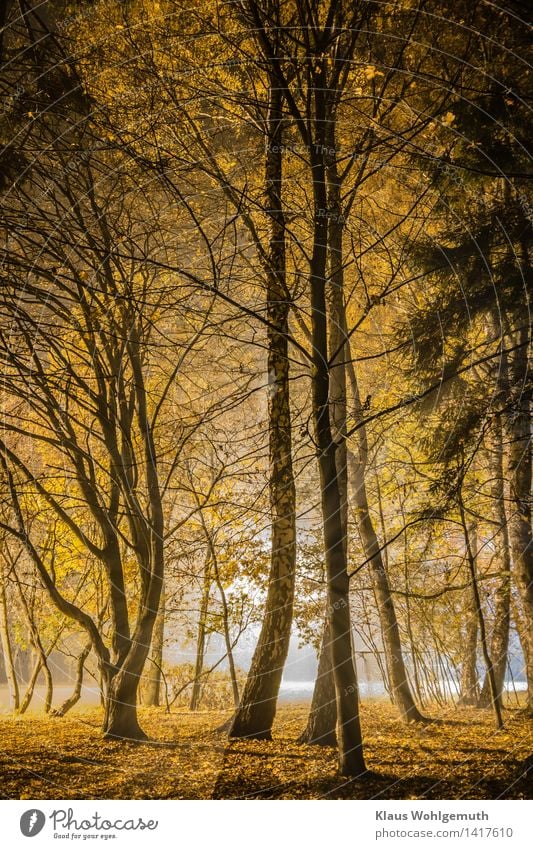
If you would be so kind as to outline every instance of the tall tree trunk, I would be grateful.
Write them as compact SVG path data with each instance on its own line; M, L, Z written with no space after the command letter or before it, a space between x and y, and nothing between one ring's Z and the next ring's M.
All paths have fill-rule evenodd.
M332 430L337 447L336 454L336 464L341 505L340 514L343 531L343 542L346 558L348 554L348 478L347 449L345 437L347 408L346 387L346 339L344 310L343 240L342 235L343 223L340 187L336 164L335 141L331 136L333 124L329 122L326 129L328 152L326 170L328 201L328 284L326 292L328 303L328 345L331 369L330 376L330 407ZM337 719L334 678L328 613L326 608L317 674L307 726L300 738L300 742L323 745L336 745L337 739L336 729Z
M128 650L109 660L99 655L99 663L102 671L105 689L105 700L103 726L103 738L144 741L148 738L139 724L137 715L138 691L151 643L163 591L164 569L164 526L162 504L157 473L156 458L157 454L148 422L145 391L139 363L136 359L134 373L138 390L139 424L143 438L146 464L147 488L150 506L149 521L140 530L137 556L140 562L140 571L144 579L140 610L137 616L134 632L128 640ZM132 344L136 345L137 341L132 334Z
M497 550L500 561L500 572L495 592L494 614L491 641L491 656L493 664L496 689L500 700L503 693L507 664L510 622L511 578L511 559L508 527L505 506L505 480L503 460L503 436L501 419L498 415L495 420L492 450L494 516L498 526L498 535ZM491 707L491 695L489 675L486 673L479 700L479 707L486 708Z
M26 689L21 701L19 709L19 714L24 714L28 708L32 700L37 680L41 669L42 663L40 653L34 652L35 656L35 663L29 680L27 684Z
M129 339L129 352L135 384L138 424L142 440L146 477L146 490L149 508L147 517L135 530L142 593L134 631L128 642L127 653L120 652L115 662L103 658L100 651L99 661L103 671L106 690L103 730L104 738L145 740L146 735L139 724L137 716L138 689L152 640L152 635L162 598L164 575L164 524L162 500L157 467L157 453L150 421L140 353L140 341L135 328L131 328ZM128 626L126 605L124 626Z
M462 643L462 654L461 673L458 703L462 705L476 705L478 698L477 645L478 635L478 617L474 593L471 583L465 593L465 606L463 610L464 626L464 637Z
M151 649L148 659L147 670L145 674L145 683L144 702L145 706L159 707L161 703L161 674L163 659L164 638L165 624L165 596L163 587L161 594L159 607L152 634Z
M229 736L270 739L283 670L288 652L292 622L295 581L296 535L295 516L295 488L292 464L292 444L289 393L288 326L289 305L286 284L285 223L282 204L282 96L274 78L269 91L268 130L265 179L270 226L269 256L266 268L267 284L269 405L268 417L269 423L271 538L271 561L268 589L262 626L240 704L230 725Z
M528 684L528 707L533 710L533 545L531 503L532 476L531 441L531 399L530 376L528 368L528 354L529 332L525 327L519 334L518 341L521 346L515 351L510 363L511 369L512 404L507 419L507 426L509 438L508 461L510 481L510 497L509 534L511 546L514 578L521 598L527 644L526 659L526 672Z
M137 621L134 633L131 638L130 648L126 657L119 659L119 664L115 664L111 661L104 662L99 658L103 676L105 692L103 734L106 739L146 740L147 736L139 725L137 711L139 685L147 658L160 600L163 580L163 541L162 524L158 520L151 539L152 551L151 555L157 563L150 569L151 577L146 593L142 612Z
M489 680L491 696L497 730L503 726L501 700L497 691L493 665L489 650L484 617L476 572L476 557L477 543L476 536L468 528L462 498L460 497L459 506L465 541L467 560L470 573L474 609L477 615L482 652ZM475 693L477 697L477 670L474 666L475 678ZM478 702L476 697L474 703Z
M344 221L341 198L341 182L337 171L335 139L333 133L333 121L329 121L326 130L326 173L328 197L329 294L329 353L331 369L330 392L333 433L337 444L337 464L341 501L341 514L344 530L345 548L347 552L347 540L348 468L350 473L358 524L365 556L369 561L382 629L388 675L394 701L405 721L420 721L424 719L415 704L407 678L396 615L387 575L369 510L366 490L365 475L368 451L365 427L359 429L359 464L347 448L346 441L342 436L346 430L347 401L346 392L346 372L347 368L356 417L360 419L362 411L355 369L350 356L350 346L347 340L347 325L344 298L343 233Z
M220 577L216 552L213 551L213 560L215 579L221 598L223 618L223 622L224 638L232 691L234 705L237 710L240 702L239 689L233 651L234 646L231 639L230 626L229 607L223 583Z
M342 516L343 497L337 469L337 445L333 436L330 403L330 364L328 360L328 338L326 292L326 275L328 242L327 211L327 193L324 157L325 143L325 123L329 118L326 107L327 84L324 58L317 58L313 76L314 120L316 136L312 141L310 152L313 179L314 217L313 249L310 268L311 328L313 358L312 385L313 417L319 469L326 569L328 592L328 611L337 707L339 756L341 774L353 776L361 775L365 772L359 711L359 695L352 643L348 570Z
M369 509L365 477L368 455L368 447L366 429L364 425L358 429L359 443L359 455L357 459L350 450L349 458L352 475L353 498L358 526L363 546L364 555L369 562L372 583L377 603L382 635L387 673L392 698L403 720L407 722L425 720L415 703L408 680L402 649L399 628L388 576ZM349 361L348 370L356 419L362 417L362 407L357 378L353 362Z
M413 631L411 609L409 564L410 560L409 551L409 533L407 527L403 534L404 560L404 583L406 591L405 601L406 627L413 670L413 680L414 688L417 700L421 707L424 707L424 699L420 679L418 653ZM385 540L385 527L380 488L378 475L376 473L376 482L378 502L378 506L381 523L382 536ZM402 517L403 525L407 524L403 501L400 507ZM383 552L385 569L388 571L388 561L387 548Z
M19 709L20 701L18 682L14 664L7 608L7 600L3 578L0 587L0 635L2 646L4 665L9 691L12 709L16 711Z
M49 665L48 664L48 659L43 651L43 661L42 668L45 677L46 687L44 706L45 713L50 713L53 699L53 680Z
M137 714L137 696L140 678L144 664L137 659L135 663L129 663L129 670L123 666L113 674L108 672L105 684L105 698L103 728L104 737L108 739L139 740L144 740L148 737L139 725Z
M337 746L337 735L336 731L337 717L335 686L333 670L331 641L329 635L328 617L326 614L319 656L317 675L314 687L311 706L306 726L297 742L327 746Z
M103 664L100 660L104 686L104 705L103 732L104 738L142 741L148 738L139 724L137 715L138 691L147 658L158 609L162 583L162 566L155 568L151 583L147 593L143 613L137 622L134 634L132 635L130 649L126 657L120 659L120 664L114 665L112 661ZM155 546L156 550L155 556L162 559L162 533Z
M202 675L204 659L206 638L206 625L209 603L209 599L211 583L211 552L209 551L205 560L201 599L200 604L198 627L196 647L195 669L193 686L190 704L190 710L194 711L198 710L202 688Z
M465 595L465 607L463 613L465 625L458 704L472 706L477 704L479 693L477 661L478 651L478 628L479 622L474 585L474 580L478 581L475 572L475 567L477 547L477 538L476 529L473 524L469 529L463 522L463 529L465 538L466 556L470 579L470 583ZM474 563L474 578L472 578L470 567L470 553Z
M524 617L521 606L520 599L515 597L511 593L511 618L514 623L519 642L522 652L524 660L524 671L526 674L526 683L527 681L527 672L529 660L528 651L529 653L529 641L526 629L525 617Z
M48 656L53 646L51 646L45 651L34 616L34 610L30 606L22 589L22 586L17 577L16 583L23 613L28 627L31 644L36 654L40 659L40 669L44 674L46 686L44 709L46 713L50 713L53 696L53 681L48 662ZM30 697L30 701L33 694L33 688ZM33 684L35 687L36 678Z

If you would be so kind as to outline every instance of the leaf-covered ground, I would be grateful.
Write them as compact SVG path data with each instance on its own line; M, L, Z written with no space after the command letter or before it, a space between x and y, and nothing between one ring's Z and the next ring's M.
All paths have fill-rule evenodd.
M338 774L334 749L299 745L295 742L305 723L308 705L285 705L279 709L273 742L229 742L217 728L229 716L220 712L166 714L161 710L140 710L142 725L153 737L153 744L133 744L103 741L99 733L100 717L98 710L73 712L63 719L47 719L37 715L0 719L2 738L0 761L1 798L63 799L76 798L381 798L529 798L532 794L533 722L518 710L506 712L506 726L502 732L495 731L490 713L471 709L432 712L436 722L423 726L403 726L390 705L378 701L362 707L367 764L373 775L363 781L348 781Z

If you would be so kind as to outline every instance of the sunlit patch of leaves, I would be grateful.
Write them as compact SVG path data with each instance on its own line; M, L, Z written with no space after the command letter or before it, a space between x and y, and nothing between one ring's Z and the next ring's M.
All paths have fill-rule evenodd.
M527 798L532 790L527 768L533 747L533 724L527 714L516 709L506 711L506 726L500 733L494 730L491 712L468 709L428 710L434 721L426 725L403 725L393 707L383 701L364 704L362 714L369 777L364 780L348 780L339 775L334 749L296 744L307 717L308 705L284 705L279 709L272 741L229 741L219 727L229 714L219 711L166 713L155 709L140 710L142 725L153 738L151 745L106 741L100 736L100 712L81 710L62 719L48 719L34 716L1 719L3 744L1 756L2 792L3 798L161 798L266 798L371 798L375 799L430 798Z

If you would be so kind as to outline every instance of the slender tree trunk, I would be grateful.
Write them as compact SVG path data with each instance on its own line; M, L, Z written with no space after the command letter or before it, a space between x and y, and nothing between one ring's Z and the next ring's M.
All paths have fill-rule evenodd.
M53 716L62 717L77 704L81 697L85 664L91 650L92 645L89 641L84 647L77 659L76 670L76 676L73 691L70 697L64 701L62 705L50 712Z
M346 342L343 287L344 283L342 251L343 246L342 237L343 222L339 180L336 165L335 140L331 137L332 125L328 123L326 131L329 154L326 169L328 200L328 261L329 269L327 290L329 355L331 359L330 386L330 406L332 430L337 447L336 454L336 463L341 504L341 519L343 530L343 541L346 557L348 552L348 481L347 448L345 439L347 406L346 389ZM317 674L307 726L299 739L310 744L335 745L337 740L336 728L337 720L334 678L328 614L326 609Z
M359 700L357 680L352 648L350 607L349 598L349 580L343 542L342 523L340 517L340 498L335 460L335 449L328 420L324 414L327 410L327 382L315 388L315 423L320 454L319 458L325 551L328 585L328 611L338 718L340 771L343 775L357 776L365 772L359 714ZM315 346L321 335L315 331ZM321 325L321 319L315 319L317 324Z
M211 577L210 573L211 565L211 552L209 551L205 561L202 590L200 605L196 649L195 669L193 686L190 704L190 710L194 711L198 710L202 688L202 673L204 660L206 636L206 624L208 611L211 582Z
M25 596L20 583L17 578L17 586L22 609L24 613L30 636L30 640L35 652L40 657L40 669L44 674L46 686L44 709L46 713L50 713L53 696L53 681L48 662L48 655L53 647L49 647L48 652L45 651L34 616L33 608L31 608ZM33 688L30 697L30 701L33 694ZM33 687L36 685L34 681Z
M234 705L237 710L240 702L239 689L230 630L229 608L224 587L219 574L217 561L215 556L214 562L215 574L215 578L221 598L223 615L223 620L224 638L232 691Z
M310 270L311 324L313 359L312 386L313 416L320 480L324 543L328 594L328 611L336 696L339 743L339 766L342 774L353 776L362 775L366 770L364 761L359 711L359 696L352 644L348 570L342 516L343 499L337 468L337 445L333 436L330 406L330 365L328 359L328 339L326 293L326 272L328 239L326 178L324 160L325 140L325 123L329 117L326 108L326 84L325 59L318 59L313 74L316 137L311 145L310 153L312 169L314 204L314 224L313 247Z
M533 546L531 502L532 480L531 435L531 403L530 374L528 370L528 329L524 328L519 335L518 342L523 346L516 350L511 361L511 384L513 392L512 403L507 419L507 425L509 442L508 461L510 485L509 532L515 582L520 594L525 625L524 633L527 642L526 661L526 672L528 684L528 707L533 710Z
M492 452L493 478L494 517L499 527L497 548L500 560L500 573L495 592L494 615L490 651L494 669L494 674L498 698L502 698L507 667L510 620L511 580L511 558L508 526L505 505L505 497L503 455L503 438L501 418L498 416L495 421L495 429ZM479 700L479 707L487 708L491 706L490 680L486 672Z
M403 535L404 555L404 581L406 592L405 602L406 618L406 629L408 637L413 670L413 680L415 692L417 700L421 707L425 705L420 680L418 654L413 631L411 609L409 570L409 531L406 529ZM379 513L380 513L382 536L385 540L385 527L379 482L376 474L376 479ZM407 524L403 503L401 503L401 513L404 526ZM385 569L388 571L388 558L385 550L383 553Z
M42 662L40 654L34 651L35 657L35 661L30 678L27 684L26 689L21 701L19 709L19 714L24 714L28 708L32 700L37 680L42 666Z
M140 569L142 594L134 632L126 642L124 634L114 634L128 645L127 653L120 651L115 662L100 658L106 689L103 729L104 738L146 740L146 735L139 724L137 716L138 689L152 640L153 631L161 602L164 576L164 526L163 509L157 467L157 453L150 422L140 352L140 341L134 326L129 335L129 353L135 384L138 423L142 441L146 478L146 490L149 508L147 517L135 530L137 540L137 555ZM128 626L126 606L123 630Z
M48 663L48 658L43 654L43 663L42 668L45 676L46 688L44 706L45 713L50 713L53 699L53 678Z
M164 637L165 625L165 598L164 589L162 589L158 611L153 630L150 653L148 657L147 672L145 675L145 683L144 702L145 706L159 707L161 703L161 672L163 660Z
M387 572L377 536L370 513L366 485L366 471L368 460L368 442L365 424L358 428L358 459L351 450L348 455L350 466L353 497L357 522L365 556L369 563L371 577L377 604L381 628L387 673L393 701L397 707L403 720L408 722L425 720L415 703L408 680L402 649L399 627ZM359 388L355 366L349 354L346 359L353 404L354 419L360 422L363 412Z
M523 615L521 607L520 600L511 596L511 616L515 626L519 642L524 659L524 670L526 673L526 682L527 680L527 672L529 660L528 654L529 650L529 642L526 627L525 618Z
M159 609L163 586L164 564L163 539L163 519L155 468L151 468L149 473L148 487L151 498L151 511L152 525L149 530L145 529L146 536L139 554L144 562L144 573L150 577L144 588L141 611L138 615L134 632L129 641L129 649L126 655L117 658L118 663L103 660L99 657L105 689L104 715L102 728L104 738L111 739L145 741L147 736L139 724L137 715L138 691L152 639L152 635ZM152 463L156 455L155 448L150 438L147 438L146 452Z
M266 270L267 283L269 408L270 494L271 522L271 567L263 622L240 704L231 722L229 736L270 739L284 665L288 654L292 621L295 579L296 534L295 519L295 488L292 464L292 444L289 396L288 323L289 305L286 286L285 225L282 203L282 96L276 82L272 79L269 94L268 129L268 148L266 158L266 191L270 223L269 259Z
M329 636L328 618L326 615L319 657L318 670L313 692L311 707L306 726L297 742L327 746L337 746L337 735L336 731L337 717L335 686L333 671L331 642Z
M365 556L369 561L379 612L389 680L394 701L405 721L420 721L424 719L416 707L407 678L402 652L398 625L387 574L368 506L365 476L368 451L365 427L359 429L360 461L356 462L353 453L349 451L345 440L347 408L346 377L347 369L356 417L360 419L362 412L355 368L350 356L344 295L343 234L344 221L341 198L341 182L338 174L336 148L333 130L334 122L329 121L326 128L326 174L328 193L329 294L330 378L330 399L333 435L337 445L337 464L341 502L341 515L344 529L345 547L347 552L347 538L348 470L349 468L358 524Z
M465 606L463 610L464 623L465 623L463 644L460 685L458 703L462 705L476 705L478 698L477 643L478 637L478 616L475 597L471 584L465 592Z
M224 635L226 650L228 661L228 666L232 691L233 700L235 708L237 709L240 703L239 687L238 682L236 669L233 652L233 647L231 641L227 617L224 619Z
M402 650L401 641L397 618L388 578L374 526L370 514L366 489L365 475L367 448L365 427L359 429L360 440L359 461L349 451L349 457L352 469L353 496L357 520L365 555L369 562L371 577L378 608L381 627L387 673L392 698L403 720L407 722L424 720L415 703L408 680ZM361 405L354 366L349 369L354 403L360 412Z
M14 711L19 710L20 700L18 681L14 664L7 608L7 601L4 583L2 579L0 586L0 635L2 646L4 665L9 690L11 706Z
M489 680L496 727L500 730L503 726L501 700L497 690L493 664L490 656L483 612L476 571L476 553L477 543L472 544L473 540L467 525L463 503L461 498L459 505L465 540L467 559L470 573L474 607L477 613L481 646ZM477 689L477 671L475 684Z

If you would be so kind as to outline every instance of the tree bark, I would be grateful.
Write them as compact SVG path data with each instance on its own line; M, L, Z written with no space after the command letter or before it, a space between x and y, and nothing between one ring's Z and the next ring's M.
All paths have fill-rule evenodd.
M501 706L501 701L497 692L496 683L493 664L489 653L485 622L479 590L476 571L476 550L477 546L476 537L468 528L462 499L460 499L459 506L465 541L467 560L470 573L474 611L477 615L481 647L489 681L496 726L500 730L503 726ZM474 698L473 704L476 704L478 687L477 670L474 657L474 664L471 672L476 676L472 684L475 689L472 694Z
M234 645L231 640L229 610L226 594L220 575L218 567L218 561L216 556L216 552L212 549L214 573L217 586L220 594L222 606L224 638L232 691L234 706L237 710L240 702L239 691L236 669L233 652Z
M387 672L392 699L405 722L426 721L416 706L408 680L403 655L399 627L388 577L374 525L370 514L366 486L365 474L368 455L368 447L366 429L363 425L358 431L359 437L359 459L350 450L349 457L352 473L352 485L356 516L365 556L369 563L372 583L376 599L381 628ZM362 408L357 378L354 366L350 359L348 368L356 419L362 417Z
M269 406L268 416L269 426L271 532L271 563L263 623L239 706L230 725L229 736L270 740L284 665L288 654L292 621L295 583L296 534L295 519L295 488L292 464L291 416L289 398L288 322L289 305L286 286L285 225L282 203L282 94L272 79L269 94L268 131L265 177L268 208L270 219L269 259L266 267L267 285Z
M325 59L317 57L313 71L314 121L317 131L310 150L313 182L314 212L313 248L310 267L311 327L313 358L312 385L313 417L319 470L327 584L328 615L334 672L339 739L339 766L342 774L352 776L363 775L366 770L364 761L359 713L359 695L352 645L348 570L342 518L342 495L337 468L337 445L333 437L330 406L330 365L328 359L327 307L325 294L328 238L327 217L327 194L324 158L325 142L325 123L328 118L326 107L327 81Z
M132 511L129 517L136 545L141 581L141 597L134 632L126 641L125 633L114 632L115 644L121 649L114 660L103 657L100 649L99 657L106 689L103 728L104 738L146 740L146 735L139 725L137 717L137 705L139 684L147 658L163 590L164 568L164 525L162 499L157 466L157 453L148 412L147 399L140 350L140 340L137 327L131 326L128 338L128 353L130 358L136 395L138 424L142 443L148 505L147 515ZM136 493L132 490L129 494L134 500L131 506L137 505ZM124 627L128 626L126 606ZM123 652L125 642L128 652Z
M347 407L346 384L346 352L347 348L345 328L343 258L343 222L340 192L340 182L337 172L333 122L328 122L326 129L328 152L326 170L328 201L328 285L326 291L328 303L328 346L331 366L330 379L330 405L332 428L336 445L336 463L341 504L340 515L343 531L343 546L348 557L348 477L347 448L345 439ZM300 742L315 743L323 745L337 745L336 723L337 719L333 665L328 615L326 609L317 675L307 727L299 738Z
M137 717L137 695L140 678L144 664L138 660L134 663L130 663L128 671L124 667L109 677L105 687L105 700L103 726L104 738L137 741L147 740L147 736L140 726Z
M333 669L331 641L329 635L328 617L326 615L325 619L319 657L319 662L310 711L305 729L298 739L298 743L314 744L324 746L337 746L337 735L336 731L337 719L337 712L335 688Z
M419 668L418 649L416 644L413 630L411 610L409 565L410 561L409 546L409 533L407 527L403 533L404 556L403 561L404 582L406 593L405 602L406 626L413 669L413 683L417 701L419 705L423 708L425 703L420 678ZM385 527L380 488L378 475L376 473L376 481L378 505L380 515L382 534L383 539L385 539ZM408 525L402 500L400 506L401 513L404 526ZM386 548L383 553L385 569L388 571L388 557Z
M163 588L161 594L159 607L152 634L151 649L148 659L148 667L145 676L145 683L144 702L145 706L159 707L161 703L161 672L163 660L164 637L165 623L165 597Z
M529 660L528 654L529 650L529 642L526 627L525 618L523 614L520 599L512 596L511 597L511 618L514 623L519 642L522 652L524 660L524 670L526 673L526 682L527 680L527 671Z
M24 694L21 701L19 709L19 714L24 714L28 708L32 700L36 683L41 669L42 663L40 654L35 652L36 657L34 666Z
M527 644L526 659L526 672L528 684L527 705L533 710L533 545L531 503L532 475L531 442L531 390L529 386L528 353L529 331L525 327L519 334L518 341L521 347L516 350L510 364L511 368L511 384L513 393L507 419L507 427L509 438L508 461L510 481L510 499L509 534L511 546L514 578L521 598Z
M476 598L473 585L471 572L469 566L470 584L465 593L465 605L463 613L465 625L458 704L472 706L477 703L479 694L477 662L478 636L478 613L476 607ZM465 545L467 545L467 563L469 563L469 556L468 552L471 548L475 565L475 554L477 547L475 527L471 527L470 531L465 530Z
M30 697L30 702L33 694L33 690L40 670L42 670L44 674L46 686L44 709L47 714L50 713L53 696L53 681L48 662L48 656L51 650L51 646L45 651L34 616L33 605L31 608L24 594L21 584L17 578L16 583L21 605L29 632L30 642L40 660L40 666L35 679Z
M162 526L158 518L151 540L153 564L151 568L151 578L147 588L142 611L137 622L128 653L117 665L109 661L102 664L102 668L105 690L105 700L103 726L104 737L108 739L145 740L147 736L139 725L137 715L138 691L148 653L160 599L163 577L163 541Z
M110 663L104 663L102 669L104 684L104 715L102 727L104 738L142 741L148 738L140 726L137 717L138 689L146 661L157 611L162 581L162 575L159 582L154 581L148 593L145 608L132 637L130 650L118 667Z
M202 687L202 673L204 660L206 636L206 622L209 604L209 596L211 584L210 570L211 562L211 552L209 551L204 564L204 572L202 586L202 593L200 603L196 650L194 679L189 710L194 711L198 710Z
M77 704L81 697L82 688L85 663L90 653L92 645L89 641L84 647L78 657L76 667L76 676L73 691L70 697L64 701L62 705L52 711L51 714L57 717L62 717Z
M43 651L43 657L42 668L45 677L46 687L44 706L45 713L50 713L53 699L53 678L48 664L48 660Z
M478 698L477 645L478 633L478 619L474 596L471 586L465 592L465 607L463 612L465 623L460 685L458 703L462 705L476 705Z
M336 457L340 491L344 542L347 553L348 525L348 489L349 469L356 510L356 514L365 556L369 561L382 629L387 668L393 699L405 721L424 721L423 717L416 707L406 675L397 620L387 575L369 510L366 490L365 475L368 452L366 430L363 426L359 431L359 464L349 449L343 436L346 431L347 402L346 371L349 379L356 419L361 417L362 411L355 369L350 354L344 297L343 234L344 221L341 197L341 181L338 174L333 119L326 124L326 173L328 204L329 316L329 354L331 367L330 384L330 404L333 434L337 445ZM325 705L326 715L331 716L331 710Z
M9 623L7 609L7 601L4 583L2 579L0 586L0 635L2 646L4 665L9 691L12 710L17 711L20 705L20 698L18 682L13 657L11 638L9 630Z
M494 517L499 526L497 548L501 564L499 577L495 592L495 601L490 653L493 662L496 690L500 701L503 694L507 663L510 623L511 580L511 560L509 534L505 504L505 480L503 460L503 438L501 418L497 415L494 426L495 430L492 449ZM492 701L489 676L486 672L479 700L478 707L489 708Z

